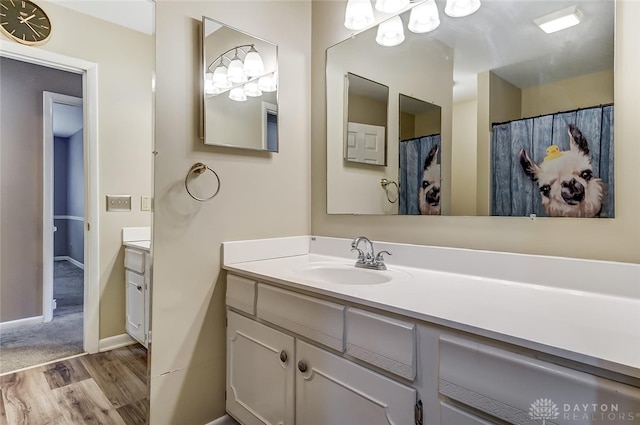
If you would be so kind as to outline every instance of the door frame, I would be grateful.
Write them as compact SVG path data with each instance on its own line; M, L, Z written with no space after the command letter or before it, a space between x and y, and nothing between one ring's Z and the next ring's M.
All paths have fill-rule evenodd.
M99 155L98 122L98 64L84 60L52 52L35 47L27 46L0 40L0 56L25 62L70 72L82 75L83 87L83 117L84 127L83 131L85 182L85 199L84 260L85 264L84 283L84 333L83 338L85 351L89 353L95 353L99 351L99 304L100 298L99 275L99 213L100 209L99 194ZM47 232L52 239L52 233L44 231L47 227L43 225L43 238ZM43 314L46 314L43 292ZM46 267L43 266L43 278ZM43 182L47 176L43 174Z
M46 91L43 94L43 314L45 324L53 319L54 302L53 304L54 281L53 277L54 271L54 177L54 144L53 121L53 103L84 107L82 98ZM83 179L86 185L86 169L83 169ZM83 152L85 143L83 137ZM88 235L84 234L84 239Z

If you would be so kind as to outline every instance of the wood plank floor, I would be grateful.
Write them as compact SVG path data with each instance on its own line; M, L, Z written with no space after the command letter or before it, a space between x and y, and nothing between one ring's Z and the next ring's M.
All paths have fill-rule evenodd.
M0 377L0 425L141 425L148 424L148 375L146 350L141 345L134 345L110 351L78 357L5 375Z

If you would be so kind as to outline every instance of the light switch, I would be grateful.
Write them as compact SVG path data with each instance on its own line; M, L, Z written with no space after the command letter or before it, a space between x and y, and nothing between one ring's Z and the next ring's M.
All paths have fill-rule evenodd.
M141 196L141 211L151 211L151 207L152 203L151 198L150 196Z
M131 195L107 195L106 197L107 211L131 211Z

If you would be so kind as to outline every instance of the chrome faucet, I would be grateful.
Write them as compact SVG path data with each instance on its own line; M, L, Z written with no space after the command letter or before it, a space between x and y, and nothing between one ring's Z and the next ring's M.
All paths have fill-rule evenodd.
M373 243L367 238L363 236L358 236L351 242L352 251L356 251L359 255L355 264L356 267L380 270L386 270L386 266L384 263L383 254L390 255L392 254L387 251L381 251L376 255L374 250ZM361 242L365 242L365 250L360 249L359 246Z

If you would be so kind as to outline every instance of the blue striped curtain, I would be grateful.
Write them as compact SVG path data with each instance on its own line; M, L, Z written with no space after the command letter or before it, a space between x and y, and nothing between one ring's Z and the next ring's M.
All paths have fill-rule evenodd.
M613 106L610 105L560 113L533 118L524 119L493 125L491 149L491 214L495 216L546 216L537 185L525 175L519 162L519 151L524 148L533 161L538 164L544 160L547 148L551 145L557 145L561 151L569 150L569 138L567 134L568 124L576 124L588 142L595 176L600 178L608 187L600 217L614 217Z
M411 139L400 140L399 159L399 215L420 215L419 211L418 192L422 184L422 179L424 167L424 162L431 148L436 145L440 145L441 134L439 134ZM440 163L440 156L441 148L438 152L437 163Z

